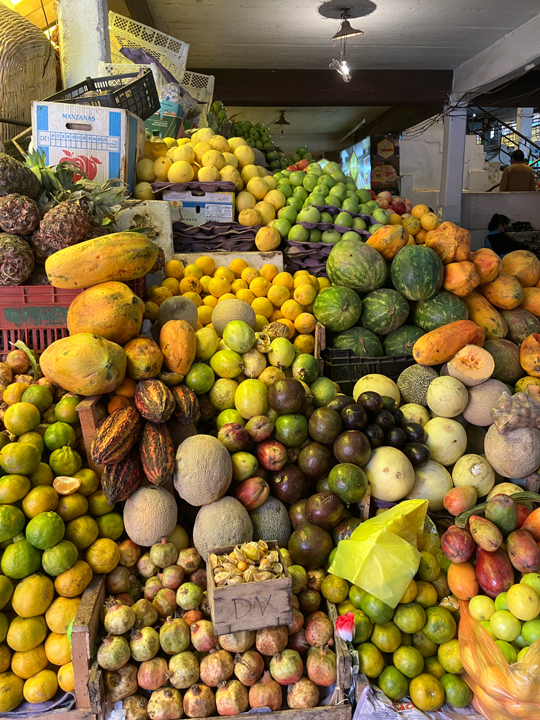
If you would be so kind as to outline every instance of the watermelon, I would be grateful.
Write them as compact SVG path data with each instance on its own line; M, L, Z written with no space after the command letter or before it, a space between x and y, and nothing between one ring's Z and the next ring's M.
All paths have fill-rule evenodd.
M326 266L329 279L334 285L343 286L362 292L370 292L382 286L387 278L387 267L383 258L376 250L360 240L341 240L332 249L329 255Z
M412 355L413 346L420 337L425 334L423 330L417 327L408 325L402 325L401 327L386 336L384 340L384 345L385 355L390 356Z
M443 279L443 268L441 260L435 251L422 245L407 245L398 252L391 264L391 276L394 287L409 300L418 301L424 301L434 296L441 287Z
M386 335L400 327L405 321L409 313L409 305L406 299L398 291L390 289L378 289L368 294L363 298L361 322L362 326L379 335Z
M368 329L360 327L353 327L336 336L333 341L333 347L337 349L349 349L359 357L380 357L384 355L382 344L378 337Z
M359 320L362 309L362 301L355 291L345 287L332 286L324 289L319 293L314 302L313 307L313 313L316 319L324 325L329 330L335 332L339 332L352 327Z
M496 339L485 342L484 348L494 359L495 367L491 377L502 382L513 386L521 377L526 374L523 370L520 363L520 352L518 346L514 343L505 339Z
M445 291L441 291L428 300L415 304L412 311L411 318L413 323L427 332L429 332L442 326L456 321L469 319L468 309L466 303L460 298L452 293Z

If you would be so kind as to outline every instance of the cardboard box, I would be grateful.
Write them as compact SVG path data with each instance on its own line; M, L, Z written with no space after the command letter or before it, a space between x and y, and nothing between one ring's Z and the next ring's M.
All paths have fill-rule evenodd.
M183 113L183 109L180 104L170 101L161 100L161 108L159 112L155 113L145 121L145 127L152 134L157 131L161 138L168 137L176 138L182 125Z
M178 192L171 190L163 190L163 199L169 202L171 209L171 222L181 221L189 225L200 225L210 221L217 222L229 223L234 221L235 194L227 192L206 193L201 190L190 190L182 192Z
M118 178L127 183L130 189L134 188L136 164L144 157L145 125L143 121L137 116L125 110L94 106L41 101L32 103L32 138L33 146L45 151L47 165L56 165L62 161L69 160L80 166L87 178L93 182L102 183L109 179Z

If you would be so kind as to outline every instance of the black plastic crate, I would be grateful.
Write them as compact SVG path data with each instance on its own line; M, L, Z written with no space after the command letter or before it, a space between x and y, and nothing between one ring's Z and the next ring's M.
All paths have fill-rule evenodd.
M78 84L66 89L46 98L46 102L63 102L125 109L145 120L160 109L160 103L152 71L148 70L140 76L136 73L117 75L100 78L87 78ZM104 93L94 97L80 97L89 92Z
M394 380L408 367L416 363L412 355L377 357L368 357L360 358L348 349L344 350L327 348L322 353L324 364L324 374L339 385L342 393L352 396L354 387L358 380L368 374L382 374Z

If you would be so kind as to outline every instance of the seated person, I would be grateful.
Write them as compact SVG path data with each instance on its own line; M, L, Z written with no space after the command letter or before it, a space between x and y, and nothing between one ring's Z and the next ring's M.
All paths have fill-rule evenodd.
M516 250L529 250L528 244L518 242L511 238L507 233L508 228L510 224L510 219L504 215L498 214L494 214L488 225L488 233L485 240L485 247L491 249L502 258L505 255Z

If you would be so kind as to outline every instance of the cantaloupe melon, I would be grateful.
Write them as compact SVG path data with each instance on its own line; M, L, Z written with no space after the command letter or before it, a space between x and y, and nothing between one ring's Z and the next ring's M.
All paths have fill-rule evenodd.
M415 468L415 480L413 486L406 499L426 499L429 501L428 510L431 512L437 512L442 510L444 497L449 490L453 488L452 478L446 468L442 465L432 460L430 460Z
M494 408L503 392L508 392L508 389L504 383L494 379L491 379L479 385L469 388L469 402L463 413L464 418L471 424L485 427L492 424L491 411Z
M431 459L445 466L453 465L464 453L467 443L467 438L466 431L460 423L453 419L437 417L431 420L425 425L426 437L425 443L429 449L431 454Z
M456 463L452 471L452 478L453 482L456 487L470 486L475 487L479 498L483 497L488 494L493 487L495 482L495 475L493 469L487 459L477 454L465 454Z
M129 497L125 504L123 514L125 530L129 538L138 545L145 547L149 547L158 542L164 537L168 537L175 529L177 522L177 506L173 496L167 489L160 487L151 486L142 487Z
M226 324L233 320L241 320L245 322L251 327L255 328L255 313L249 304L242 300L236 299L228 299L219 302L212 312L212 324L217 334L222 337Z
M373 391L378 393L382 396L392 397L399 405L401 399L400 392L395 382L386 376L379 374L370 374L361 378L355 385L353 392L353 396L356 402L359 396L364 392L369 391Z
M249 513L253 527L253 540L276 540L280 547L287 547L288 541L292 531L288 511L284 504L276 498L270 496L261 506Z
M495 425L491 425L486 435L485 442L486 458L495 471L505 478L525 478L536 470L540 465L540 431L532 428L522 428L503 434L499 434Z
M200 555L206 560L209 552L217 548L249 542L253 539L253 527L248 513L244 506L234 498L226 496L215 502L201 507L196 518L193 531L193 542Z
M176 453L176 468L174 478L175 489L183 500L194 506L208 505L220 499L228 489L232 478L232 464L230 455L226 448L216 437L200 434L185 439L179 446Z
M461 414L468 404L468 394L466 388L458 379L448 376L441 376L434 379L429 385L426 398L428 406L433 413L440 417L452 418Z
M439 376L437 371L430 367L418 365L415 364L405 369L400 375L397 381L397 386L401 394L402 401L406 403L413 403L421 405L427 405L427 393L430 383Z
M198 319L197 307L191 299L181 296L175 296L165 300L159 308L156 324L158 330L170 320L183 320L189 323L195 330L197 325Z
M484 349L473 345L467 345L450 360L447 365L448 374L457 379L467 387L472 387L481 384L487 380L492 376L495 365L492 355Z

